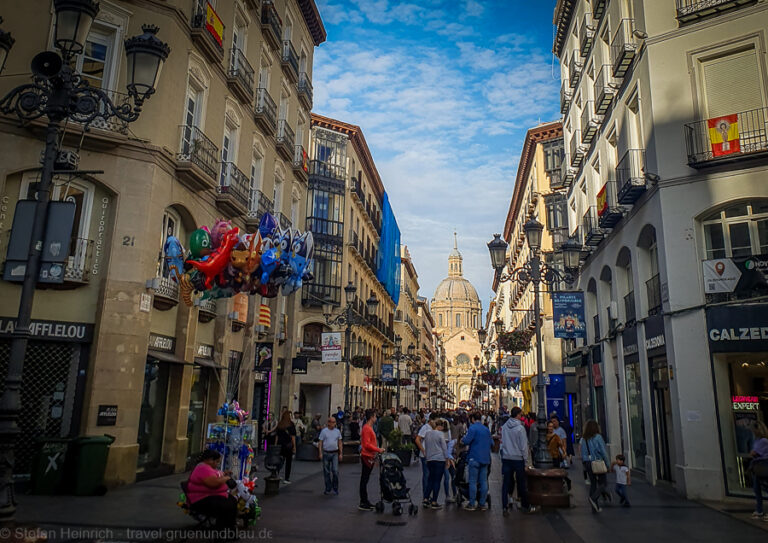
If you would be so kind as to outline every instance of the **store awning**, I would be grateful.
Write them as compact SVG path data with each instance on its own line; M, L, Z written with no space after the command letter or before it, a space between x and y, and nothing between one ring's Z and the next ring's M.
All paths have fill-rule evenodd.
M213 359L208 358L194 357L194 363L201 366L218 369L222 369L222 366L216 363Z
M152 349L148 349L147 356L162 362L182 364L191 365L184 360L180 358L173 353L164 352Z

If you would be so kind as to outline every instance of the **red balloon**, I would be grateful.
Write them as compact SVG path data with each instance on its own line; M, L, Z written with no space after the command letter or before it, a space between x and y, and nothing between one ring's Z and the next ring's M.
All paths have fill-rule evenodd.
M221 244L218 249L211 253L208 259L204 261L189 260L189 264L206 276L205 285L206 289L212 289L214 278L223 271L230 261L231 252L235 246L240 242L238 236L239 230L236 226L224 234L224 240Z

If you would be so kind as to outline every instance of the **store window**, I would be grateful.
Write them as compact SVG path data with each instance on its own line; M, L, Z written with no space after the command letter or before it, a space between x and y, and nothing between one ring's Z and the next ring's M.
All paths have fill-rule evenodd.
M748 203L735 204L710 214L703 219L704 241L706 259L715 259L731 257L742 257L760 254L768 254L768 199L757 199Z

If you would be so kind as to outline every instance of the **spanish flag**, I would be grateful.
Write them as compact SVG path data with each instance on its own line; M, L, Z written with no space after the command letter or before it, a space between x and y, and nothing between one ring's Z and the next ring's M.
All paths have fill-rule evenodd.
M606 212L608 205L607 207L606 184L601 189L596 195L597 203L597 212L599 218Z
M223 43L223 38L224 26L221 20L209 2L207 3L206 16L206 28L211 35L215 38L220 47Z
M265 327L269 328L271 325L271 312L270 308L267 304L261 303L259 311L258 324Z
M740 152L740 143L738 125L738 114L731 115L708 119L709 136L710 140L713 157L717 157Z

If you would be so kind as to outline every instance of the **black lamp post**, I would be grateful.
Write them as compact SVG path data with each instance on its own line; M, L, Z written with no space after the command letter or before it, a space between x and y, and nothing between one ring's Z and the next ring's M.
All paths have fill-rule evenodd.
M363 317L358 315L354 310L355 295L357 290L356 286L351 281L344 287L345 299L346 304L341 314L334 317L333 314L334 305L332 300L327 299L323 305L323 313L327 324L341 326L345 327L345 373L344 406L345 414L350 411L350 376L351 354L351 331L353 325L365 326L370 323ZM373 314L378 306L379 302L374 293L370 295L366 305L369 315ZM348 425L345 424L345 438L347 438Z
M127 40L124 45L129 67L127 88L133 104L115 105L105 91L91 86L71 65L73 56L83 51L91 25L98 12L98 3L93 0L54 0L55 24L54 42L59 52L47 51L36 54L31 63L33 82L16 87L0 100L0 113L16 115L22 122L47 117L45 144L32 224L30 243L16 322L12 337L4 390L0 402L0 518L1 523L13 523L16 507L12 477L14 466L14 448L19 429L17 422L21 407L20 392L26 348L30 335L31 316L35 289L40 273L40 263L55 162L62 133L62 124L72 121L87 125L98 118L106 120L116 117L126 122L132 122L138 119L143 101L155 91L160 70L170 51L169 46L156 38L157 26L143 26L144 34ZM4 66L14 41L9 33L0 30L0 71Z
M571 284L575 278L571 270L577 270L580 247L575 244L564 244L562 248L566 268L565 274L541 261L540 253L543 225L532 217L523 227L532 255L530 260L522 266L507 273L503 273L508 261L506 254L508 245L497 233L488 245L492 265L499 276L499 282L516 281L522 285L533 282L534 302L534 313L537 350L537 423L538 442L534 458L534 467L543 469L552 466L552 460L546 445L546 425L545 386L543 374L543 354L541 333L539 288L542 283L548 287L561 281Z

